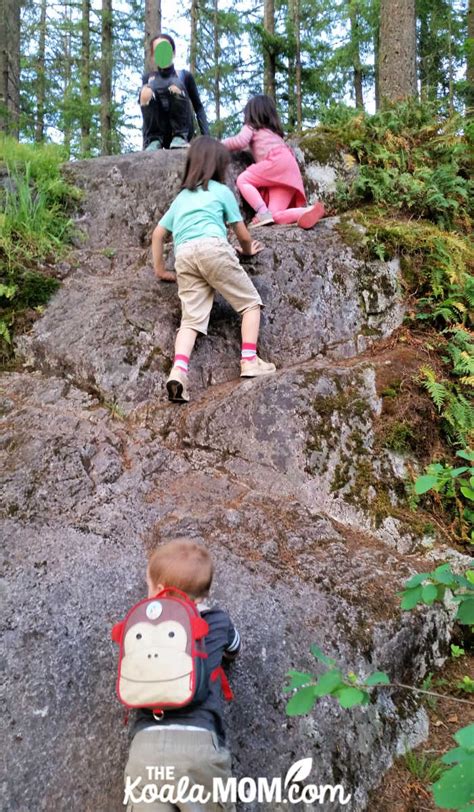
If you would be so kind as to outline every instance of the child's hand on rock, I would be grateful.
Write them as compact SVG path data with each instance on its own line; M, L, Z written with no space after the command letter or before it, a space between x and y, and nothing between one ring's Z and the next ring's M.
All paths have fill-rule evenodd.
M260 242L256 240L252 240L249 249L245 251L239 246L236 247L237 252L245 256L254 256L264 250L265 246Z
M155 270L155 277L161 281L172 282L176 282L176 274L172 272L164 270Z

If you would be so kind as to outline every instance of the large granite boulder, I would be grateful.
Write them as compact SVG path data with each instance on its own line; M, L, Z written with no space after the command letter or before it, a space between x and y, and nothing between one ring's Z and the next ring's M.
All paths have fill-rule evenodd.
M10 685L5 717L8 772L2 803L5 812L37 810L119 812L127 736L114 692L116 653L109 638L110 626L142 595L149 530L157 525L162 539L187 534L208 544L217 562L214 597L231 612L244 637L243 654L230 673L237 700L228 708L229 736L236 776L283 776L296 760L313 757L312 783L342 783L353 798L345 808L355 812L367 809L369 791L376 786L396 753L426 736L427 715L406 696L388 689L375 692L369 708L345 712L327 698L307 718L289 719L285 714L284 677L289 668L319 668L308 653L314 641L346 667L365 673L380 667L402 682L421 680L446 655L451 617L442 609L402 615L395 593L410 572L429 565L418 535L389 515L403 488L403 468L374 446L374 424L380 412L376 372L391 359L376 343L396 330L403 316L395 263L363 263L340 238L336 220L323 221L311 233L283 227L260 230L267 250L245 264L266 302L260 352L279 366L276 376L241 382L238 376L239 323L226 304L217 298L208 338L199 340L192 363L190 404L182 407L166 402L163 389L180 315L176 287L155 281L150 267L149 242L152 228L178 188L184 155L165 153L99 159L71 164L66 171L84 190L78 224L83 233L60 291L18 348L25 367L3 375L1 459L5 516L7 602L2 614ZM292 805L248 803L241 809L279 811Z

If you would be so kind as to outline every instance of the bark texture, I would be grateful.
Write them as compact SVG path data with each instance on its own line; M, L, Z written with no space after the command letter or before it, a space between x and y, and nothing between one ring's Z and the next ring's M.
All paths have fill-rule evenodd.
M380 95L381 103L388 102L393 102L417 95L416 66L416 33L415 0L381 0L380 21L379 77L380 85Z

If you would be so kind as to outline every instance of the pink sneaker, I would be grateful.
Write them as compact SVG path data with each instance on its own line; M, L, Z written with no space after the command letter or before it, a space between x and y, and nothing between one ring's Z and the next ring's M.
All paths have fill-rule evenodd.
M323 218L325 214L325 210L323 204L318 202L312 206L307 209L299 218L297 222L298 226L304 229L309 229L313 227L319 220Z

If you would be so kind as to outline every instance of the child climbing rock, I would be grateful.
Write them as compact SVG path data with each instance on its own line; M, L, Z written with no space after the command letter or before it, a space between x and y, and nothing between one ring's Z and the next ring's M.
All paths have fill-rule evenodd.
M252 222L253 227L273 224L296 224L302 228L308 229L314 226L324 215L324 206L318 202L311 206L307 207L301 174L294 155L283 139L283 132L275 104L269 96L257 95L250 99L244 110L244 126L237 136L225 139L222 142L228 150L240 150L250 147L255 162L237 177L237 186L242 196L256 212Z
M143 675L148 667L147 652L153 651L160 669L167 675L184 665L179 658L180 641L185 631L177 623L162 621L163 632L153 631L153 624L165 616L164 604L159 602L160 594L165 587L178 589L194 602L208 628L204 638L207 657L203 660L208 688L201 693L204 698L180 708L167 710L161 716L146 708L138 710L125 775L125 803L127 812L164 812L171 809L192 809L198 812L234 812L235 804L218 800L206 803L185 801L174 804L158 800L161 785L166 784L170 791L178 792L178 785L186 784L188 793L201 786L204 794L213 793L213 778L224 781L231 777L231 755L225 744L221 686L228 685L224 675L222 684L221 660L233 660L239 653L240 637L226 612L216 607L210 608L205 604L213 579L213 564L209 552L201 545L190 539L179 538L158 546L150 557L147 572L148 598L158 597L156 603L148 604L147 616L151 621L134 626L139 632L128 645L127 651L138 656L143 648ZM150 803L150 792L157 799ZM152 650L148 638L155 642ZM210 678L217 673L221 679ZM170 643L168 637L176 638Z
M230 156L223 145L209 136L202 136L193 142L189 150L181 191L153 232L152 245L154 268L157 277L168 281L175 277L164 269L163 242L169 232L173 235L178 292L182 308L182 318L175 345L174 363L166 384L170 401L185 402L189 400L187 378L189 360L198 333L206 335L215 291L219 292L242 317L241 377L255 377L275 372L275 364L262 361L257 354L257 347L262 301L252 282L241 266L235 252L227 240L226 223L231 226L240 244L242 254L255 255L264 247L252 239L243 221L235 197L225 183Z

